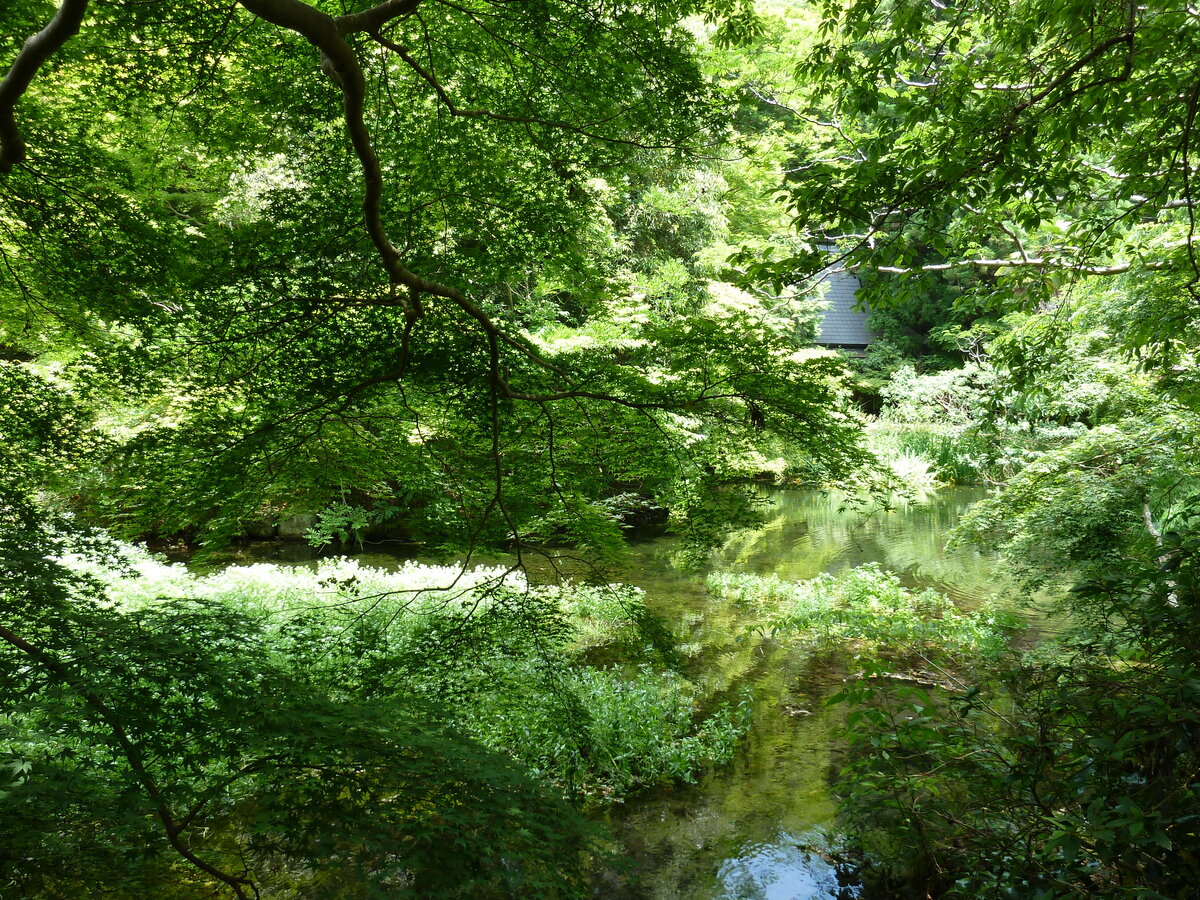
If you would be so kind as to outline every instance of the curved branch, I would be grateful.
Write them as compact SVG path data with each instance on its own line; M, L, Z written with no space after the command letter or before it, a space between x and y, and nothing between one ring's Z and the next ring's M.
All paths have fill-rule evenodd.
M405 285L411 290L449 299L461 305L469 301L457 289L428 280L407 269L401 260L399 251L391 241L382 220L381 207L384 181L381 164L373 146L364 116L366 89L365 78L356 53L346 40L339 21L300 0L239 0L241 5L259 18L300 34L321 52L323 71L336 83L342 92L344 117L351 142L359 161L364 181L363 212L368 233L381 257L391 283ZM387 3L375 9L398 7L405 4Z
M343 35L356 32L374 33L384 25L398 18L404 18L414 13L422 0L388 0L370 9L358 13L342 15L336 19L339 30Z
M629 146L641 149L663 149L663 145L654 145L630 139L600 135L586 128L558 121L495 112L484 108L476 109L463 109L458 107L434 74L420 64L405 47L374 32L369 36L379 44L397 55L425 81L429 84L452 117L481 118L516 124L535 125L567 131L606 143Z
M378 39L377 31L388 22L413 14L422 0L388 0L362 12L334 17L301 0L238 0L239 4L254 16L303 36L321 53L322 69L340 88L347 131L362 171L364 186L362 205L366 229L381 258L391 283L407 287L408 300L399 302L412 317L421 315L420 295L427 294L448 299L477 321L490 340L510 346L545 370L566 376L527 342L501 329L483 309L454 287L430 280L406 268L382 220L383 172L365 121L366 81L356 52L345 36L363 31ZM49 25L28 39L0 85L0 175L25 158L25 144L15 121L14 108L44 63L80 29L90 0L64 0ZM442 92L441 96L456 115L485 115L481 112L457 110ZM517 118L487 114L494 118L524 121Z
M341 22L300 0L239 0L240 5L259 18L300 34L316 47L322 56L322 68L341 90L345 120L351 143L359 160L364 182L363 212L367 231L381 258L391 283L409 288L410 297L426 294L450 300L479 323L489 338L513 347L542 368L562 374L561 370L546 360L531 346L501 329L486 312L457 289L422 277L405 266L383 223L381 208L384 184L383 172L364 117L366 90L365 78L355 50L345 39ZM410 4L414 9L418 0L384 3L373 11L380 18L385 10L398 17ZM389 304L403 306L411 312L416 308L409 301L397 300Z
M88 0L63 0L56 14L42 30L27 39L0 85L0 174L5 174L25 159L25 143L16 122L14 112L16 104L25 93L35 76L48 59L79 31L88 5Z
M1069 91L1055 100L1051 105L1059 105L1082 91L1127 79L1132 71L1132 56L1135 39L1135 32L1131 21L1127 29L1118 33L1099 43L1063 71L1039 92L1014 107L1011 114L1015 116L1040 103L1061 87L1088 65L1116 46L1123 44L1127 45L1127 56L1123 71L1117 76L1107 77Z
M94 711L115 738L128 765L155 809L155 814L162 824L167 840L177 853L197 868L229 887L239 900L247 900L247 887L256 898L259 892L251 880L226 873L194 854L182 839L182 834L190 823L191 815L181 821L176 821L159 786L147 769L142 754L111 708L66 664L44 649L31 643L7 628L0 626L0 639L29 657L78 694Z

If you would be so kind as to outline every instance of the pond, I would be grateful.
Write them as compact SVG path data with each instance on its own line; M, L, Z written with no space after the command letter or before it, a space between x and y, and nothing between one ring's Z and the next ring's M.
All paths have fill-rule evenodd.
M752 729L734 761L691 785L673 786L599 812L629 865L594 873L593 896L623 900L804 900L856 897L854 886L841 883L826 855L836 811L829 784L838 766L840 711L824 702L842 684L842 675L753 631L736 604L710 595L703 581L709 572L728 571L800 580L872 563L897 573L910 588L933 587L969 609L1003 590L994 561L974 550L946 550L946 536L965 509L986 492L977 488L945 488L917 502L899 503L891 509L859 508L842 496L809 491L762 488L765 524L732 535L701 571L680 565L676 541L662 536L634 542L630 557L614 578L644 588L648 604L675 633L684 651L686 674L717 702L750 704ZM297 545L253 545L237 561L268 556L297 561L314 551ZM390 568L405 554L360 554L362 564ZM531 578L539 576L537 559L530 559ZM472 560L473 564L506 561L495 557Z
M707 595L701 574L676 569L671 541L660 539L639 545L621 579L645 588L653 607L701 652L691 660L691 676L722 697L753 703L753 727L736 761L693 785L674 788L610 809L605 817L623 851L634 863L630 871L601 873L592 890L597 897L664 900L800 900L856 896L852 885L839 885L837 873L824 854L834 822L830 777L838 765L840 712L823 702L841 683L840 675L813 669L811 661L772 642L747 636L736 607ZM965 509L986 492L978 488L953 488L889 510L847 508L846 498L809 491L770 491L765 525L733 535L710 560L708 571L730 571L800 580L871 563L896 572L909 587L937 589L969 608L996 594L999 586L995 562L977 551L945 549L946 536Z

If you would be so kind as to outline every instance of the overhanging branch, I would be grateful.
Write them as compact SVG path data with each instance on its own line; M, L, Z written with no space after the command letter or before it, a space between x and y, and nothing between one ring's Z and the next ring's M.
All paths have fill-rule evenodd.
M890 274L908 274L920 272L935 272L974 267L986 269L1023 268L1069 272L1088 275L1111 276L1122 274L1139 267L1152 270L1166 268L1166 262L1156 261L1135 263L1125 262L1102 266L1088 265L1038 257L1026 257L1022 259L972 259L907 267L903 267L858 263L839 267L831 271L853 272L862 269Z
M56 14L42 30L27 39L0 85L0 174L7 173L25 158L25 143L15 120L15 107L44 63L78 32L88 7L88 0L63 0Z
M370 34L373 40L394 53L425 81L431 86L440 101L452 116L467 118L480 118L522 125L533 125L571 132L596 140L612 144L625 145L645 150L652 149L664 149L664 145L655 145L629 139L598 134L588 128L569 124L564 122L533 117L512 115L481 108L477 109L464 109L456 105L448 92L432 72L427 69L403 46L379 34Z
M422 0L389 0L367 10L358 13L342 15L335 20L342 35L356 32L373 34L386 24L398 18L404 18L414 13Z
M225 872L196 855L183 840L183 833L190 823L190 819L179 821L175 819L161 788L148 769L140 749L109 705L87 685L86 681L65 663L43 648L32 643L5 627L0 626L0 639L22 653L60 682L76 693L110 731L135 778L154 807L156 817L160 820L167 840L176 852L194 866L227 886L239 900L247 900L250 895L259 896L257 888L250 879Z
M367 231L380 256L392 284L407 287L411 299L426 294L450 300L479 324L491 342L507 344L544 369L563 374L526 342L502 330L484 310L456 288L424 278L405 266L383 223L381 207L384 185L382 168L371 139L364 115L366 92L365 78L355 50L343 36L355 29L300 0L238 0L251 14L304 36L321 53L323 69L341 90L345 122L353 148L360 163L364 182L363 212ZM413 11L418 0L407 2L388 2L363 15L364 19L349 17L363 26L376 21L381 23ZM397 298L388 302L414 313L416 308L410 299ZM492 373L493 378L500 378L497 370Z
M540 368L570 382L568 374L548 360L528 340L508 332L459 289L427 278L407 268L382 219L383 171L365 120L366 82L358 54L346 36L364 32L397 55L432 86L442 103L455 115L564 128L599 140L641 146L638 142L593 134L577 126L480 110L459 109L438 81L398 44L383 38L378 31L388 23L414 13L422 0L387 0L365 11L335 17L302 0L236 0L251 15L302 36L320 52L322 69L340 89L347 132L363 177L362 211L367 232L377 251L393 288L387 297L365 302L402 307L409 318L408 331L422 313L421 295L437 296L453 303L479 325L496 357L502 345L514 350ZM28 39L0 86L0 172L7 171L24 157L24 144L15 120L14 107L44 63L79 30L90 0L64 0L50 24ZM490 375L502 395L516 399L537 399L542 395L526 395L511 389L496 360ZM545 396L557 398L579 396L569 387Z

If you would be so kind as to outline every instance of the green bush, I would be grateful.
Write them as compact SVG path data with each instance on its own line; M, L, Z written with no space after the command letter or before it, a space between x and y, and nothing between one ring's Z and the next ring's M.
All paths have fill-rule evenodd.
M1003 465L994 452L991 441L976 432L951 426L926 423L898 423L880 421L872 424L867 430L868 444L877 457L896 468L895 463L908 457L920 458L939 482L954 484L973 484L995 479L1003 475Z
M777 578L723 573L710 576L709 587L716 592L755 609L764 616L772 633L804 643L815 649L852 653L859 659L882 656L964 664L1002 652L1017 622L1013 616L991 606L969 613L959 611L949 599L931 590L912 591L904 587L897 575L883 571L876 565L869 565L834 575L823 574L807 582L787 582Z
M0 737L0 856L5 896L93 896L99 887L114 898L249 896L292 898L498 898L515 896L582 897L582 859L596 844L596 830L562 798L503 754L488 749L453 727L439 712L409 698L354 699L317 683L281 660L262 621L211 600L166 599L134 610L96 610L61 620L38 652L43 666L30 666L7 647L0 647L0 689L7 699ZM68 650L82 633L93 638L84 660Z
M838 781L842 820L863 878L879 896L1051 900L1074 898L1192 898L1200 878L1200 790L1195 777L1200 765L1200 672L1194 652L1200 632L1200 580L1195 536L1163 539L1172 567L1126 565L1073 589L1068 604L1084 612L1074 632L1025 656L997 657L967 685L938 688L869 677L850 684L839 699L850 704L847 761ZM1095 612L1108 610L1102 628Z
M694 777L701 767L728 759L747 725L743 709L698 717L696 690L673 669L663 630L634 588L535 587L502 568L469 571L409 564L391 572L336 560L311 568L259 565L200 575L118 547L106 562L56 561L52 591L35 577L13 578L10 598L28 605L39 646L27 652L11 641L0 642L0 693L8 699L0 723L0 894L19 896L85 896L100 884L115 898L249 896L289 898L570 898L585 894L584 861L601 850L598 829L579 812L577 803L619 799L645 785ZM586 662L599 652L611 661L602 668Z
M253 617L270 637L268 652L280 663L325 690L362 702L416 698L441 710L446 721L485 746L510 755L538 775L581 797L617 799L643 786L677 778L692 780L701 767L726 760L748 724L724 709L697 723L695 688L674 670L677 659L671 635L646 606L643 591L625 585L531 587L520 574L498 568L469 570L408 563L391 572L344 559L324 561L314 569L259 564L198 576L132 552L128 560L138 575L110 581L110 594L127 608L154 608L162 596L201 598Z
M485 745L505 749L535 772L569 784L576 794L592 799L619 799L641 787L676 780L692 782L702 767L727 761L748 726L743 710L722 709L697 727L695 723L695 689L679 675L643 667L633 670L583 668L572 669L555 681L547 681L546 674L520 669L494 681L479 704L484 712L462 726Z

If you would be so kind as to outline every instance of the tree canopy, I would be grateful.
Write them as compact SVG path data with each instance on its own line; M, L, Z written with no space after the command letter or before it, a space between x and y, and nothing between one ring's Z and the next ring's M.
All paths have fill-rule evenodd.
M706 291L665 303L640 287L655 252L678 260L709 225L689 213L647 218L657 173L718 146L726 100L700 67L684 16L707 15L720 38L751 21L740 5L389 4L338 13L296 2L176 9L157 4L97 8L71 3L18 52L3 93L5 163L6 344L15 354L60 354L83 383L126 400L123 429L101 477L147 487L134 506L104 490L83 490L131 533L202 526L221 536L236 533L264 502L312 513L352 495L379 516L404 506L419 537L429 522L461 522L453 541L536 533L554 505L579 514L616 494L673 495L682 517L691 483L718 480L745 463L745 449L770 434L844 472L855 461L852 421L839 411L837 360L796 352L789 320L751 302L704 315ZM31 32L49 10L21 7L5 34ZM146 466L177 473L172 485L148 484ZM612 520L612 509L595 507L595 524ZM697 466L695 442L714 448ZM537 489L503 491L518 480Z
M740 482L765 472L827 484L882 469L864 443L848 360L809 341L818 312L807 279L833 265L856 271L887 335L875 357L859 365L907 462L1005 483L966 518L958 537L1004 552L1028 587L1056 586L1071 629L1051 660L1003 655L1001 630L876 571L801 589L746 583L799 604L778 627L808 629L828 593L849 638L865 647L885 608L903 639L954 627L993 656L974 690L899 720L867 711L852 749L847 807L864 829L889 828L875 862L913 838L923 865L907 888L1063 895L1148 878L1174 891L1194 882L1195 554L1198 513L1195 196L1200 16L1186 5L1022 2L826 2L817 10L742 1L239 0L236 4L22 0L0 10L0 637L0 770L29 813L0 805L0 834L14 836L0 894L63 895L107 870L118 897L169 887L172 896L581 896L581 860L600 846L569 798L623 791L728 758L743 724L725 707L700 716L664 629L632 592L505 582L533 553L601 581L630 524L663 518L694 553L755 516ZM410 570L398 581L359 569L230 584L179 573L118 541L154 538L212 548L287 519L325 543L383 534L468 560L484 545L516 551L512 570L434 590ZM903 795L915 810L951 810L941 844L893 819L881 800ZM1005 808L1001 818L956 806L939 759ZM1007 856L1014 828L1032 849L1020 865ZM1103 806L1124 784L1136 796L1112 815ZM513 722L476 715L489 704Z
M616 607L640 636L630 674L576 668L561 600L492 586L413 610L413 591L386 586L375 596L335 579L328 622L290 609L284 617L201 596L193 583L142 606L112 586L130 560L104 533L194 539L215 548L262 522L305 513L317 534L350 542L372 528L468 556L484 544L602 564L619 552L624 524L669 508L672 526L699 548L752 515L749 499L726 485L780 459L840 478L865 459L839 358L797 342L798 300L751 294L719 281L713 248L731 236L719 159L735 100L705 69L696 35L723 45L759 33L751 6L735 3L386 2L376 6L257 0L239 5L65 2L9 4L0 15L0 264L0 641L6 705L0 753L13 774L0 824L13 840L3 888L52 895L104 877L116 894L134 896L167 884L172 895L387 896L577 896L594 833L562 797L577 782L608 791L689 771L703 758L729 755L737 723L695 720L685 680L664 667L653 621L627 596ZM525 761L487 748L520 745L513 734L483 732L462 710L486 701L512 711L528 731ZM654 731L636 754L602 718L635 708ZM590 770L608 758L637 760L602 776ZM479 864L448 865L447 852Z
M1199 28L1194 11L1172 4L1039 3L901 3L827 3L823 43L799 65L815 87L812 107L825 123L814 131L821 139L800 149L789 174L790 207L807 233L841 241L850 266L884 274L873 294L877 298L927 288L931 273L979 272L978 294L1015 298L1028 308L1047 300L1064 284L1088 275L1118 277L1141 286L1124 335L1125 347L1170 355L1194 323L1195 283L1193 178L1197 82L1192 64Z

